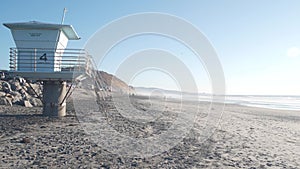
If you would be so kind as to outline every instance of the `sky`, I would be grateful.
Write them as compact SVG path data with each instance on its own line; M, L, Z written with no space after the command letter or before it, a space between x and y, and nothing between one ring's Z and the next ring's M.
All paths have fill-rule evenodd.
M207 0L191 0L187 1L177 0L126 0L98 1L100 0L82 1L50 0L39 1L35 0L18 1L14 0L0 2L0 23L36 21L55 23L60 23L63 9L67 8L65 24L72 24L81 38L79 41L70 41L68 47L73 48L83 48L89 39L102 27L121 17L138 13L151 12L166 13L183 19L192 24L203 33L214 47L222 66L225 78L227 94L279 95L300 95L300 1L296 0ZM107 55L102 63L98 65L100 69L114 74L123 60L132 53L145 49L164 49L174 54L189 68L192 73L199 92L211 92L211 82L205 66L190 50L180 43L169 38L153 35L146 35L133 37L115 46ZM157 87L178 90L180 87L174 78L167 73L154 68L153 70L138 72L131 80L129 84L136 86ZM0 29L0 69L8 69L9 56L9 48L15 46L9 30L1 24Z

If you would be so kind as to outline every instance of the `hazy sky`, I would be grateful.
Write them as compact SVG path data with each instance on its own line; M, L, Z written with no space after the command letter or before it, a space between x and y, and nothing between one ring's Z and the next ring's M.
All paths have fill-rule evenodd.
M209 0L205 1L197 0L184 1L180 0L140 0L82 1L44 0L45 1L30 0L22 1L12 0L0 2L0 23L34 21L60 23L64 6L68 9L65 20L65 24L72 24L82 39L78 41L69 42L69 47L76 48L83 48L87 40L100 28L112 21L126 15L143 12L161 12L171 14L187 20L205 34L214 47L222 64L226 82L227 94L273 94L300 95L300 1L296 0ZM194 76L200 92L210 92L210 82L205 69L192 53L177 42L164 37L150 36L135 37L117 46L108 55L100 68L113 74L124 57L135 51L148 48L158 48L171 51L189 67ZM132 85L161 87L165 88L176 89L176 83L166 74L159 71L152 70L138 75L131 81ZM0 69L8 69L8 61L9 47L13 47L14 43L8 29L0 25L0 54L1 58Z

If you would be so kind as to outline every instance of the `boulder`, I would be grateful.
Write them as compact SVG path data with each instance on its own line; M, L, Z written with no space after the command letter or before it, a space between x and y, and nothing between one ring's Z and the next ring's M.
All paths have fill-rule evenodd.
M33 107L31 103L27 100L23 100L23 105L26 107Z
M21 105L22 99L22 95L18 92L14 92L14 91L9 94L13 95L12 103L14 104Z
M29 87L24 86L21 88L27 92Z
M11 87L11 90L16 91L21 90L19 89L23 89L22 88L19 82L18 81L14 81L10 83Z
M24 100L28 99L28 95L26 91L23 89L22 89L18 92L20 93L23 100Z
M11 88L10 84L8 82L4 81L2 83L2 90L7 93L10 93L12 91Z
M16 79L22 86L25 86L26 84L26 80L23 78L19 76L17 76Z
M39 85L35 84L31 84L32 88L30 87L28 87L27 92L29 94L32 96L34 96L39 97L37 96L36 96L35 92L36 93L39 95L41 95L41 91Z
M19 92L15 91L11 91L9 94L13 96L16 96L21 95Z
M38 83L34 84L31 84L34 90L39 94L42 92L42 86Z
M12 103L10 99L6 97L0 97L0 105L7 105L12 106Z
M29 99L29 101L33 106L38 107L42 107L43 105L42 101L40 99L32 97L32 98Z
M4 72L0 72L0 79L5 79L5 73Z
M0 97L2 97L6 95L6 93L2 91L0 91Z

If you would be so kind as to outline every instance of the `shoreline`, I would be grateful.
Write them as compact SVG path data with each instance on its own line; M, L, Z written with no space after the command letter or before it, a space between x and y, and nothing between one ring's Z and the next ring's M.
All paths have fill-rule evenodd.
M225 95L224 104L227 105L232 105L230 104L244 106L249 107L262 108L278 110L296 111L300 111L300 106L296 105L297 104L291 106L291 105L282 104L274 103L275 104L269 103L265 103L261 102L255 103L247 101L246 102L240 101L234 100L236 101L228 100L227 101L226 97L245 97L243 98L252 97L268 97L271 99L274 97L288 97L299 98L300 100L300 96L294 96L284 95L280 96L274 95L275 96L269 95ZM186 101L197 102L210 103L213 101L206 99L208 100L204 100L200 98L197 100L194 98L185 100ZM181 98L170 97L166 97L166 99L177 101L181 101ZM146 99L147 99L151 96L145 95L137 95L134 97L142 97ZM218 104L222 104L224 103L220 102L217 101L214 103ZM160 98L162 97L156 96L152 97L153 98ZM296 108L294 107L297 106Z

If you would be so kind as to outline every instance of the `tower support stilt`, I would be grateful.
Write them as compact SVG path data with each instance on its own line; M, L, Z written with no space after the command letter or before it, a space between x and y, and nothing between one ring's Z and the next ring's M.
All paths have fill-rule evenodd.
M50 116L56 116L61 117L66 116L66 100L64 99L66 94L66 82L56 81L44 81L43 90L43 100L44 104L43 109L43 115Z

